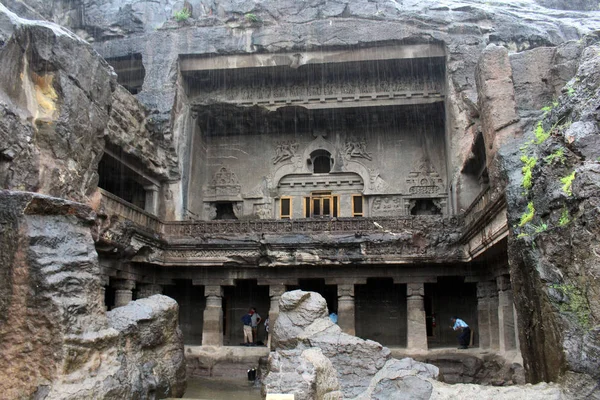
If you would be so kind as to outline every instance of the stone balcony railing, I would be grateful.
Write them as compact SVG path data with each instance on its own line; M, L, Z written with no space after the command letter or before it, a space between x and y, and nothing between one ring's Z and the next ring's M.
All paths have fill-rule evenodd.
M102 196L102 207L107 214L116 215L134 223L143 230L164 235L170 237L195 237L203 235L275 234L288 233L318 233L327 232L331 233L392 232L421 228L426 229L431 228L456 227L459 222L458 218L437 215L431 216L366 217L354 218L310 219L276 220L228 220L206 221L164 221L108 192L101 190Z
M159 218L132 204L104 190L99 189L102 195L101 205L108 214L119 216L134 223L143 229L155 233L162 233L164 224Z

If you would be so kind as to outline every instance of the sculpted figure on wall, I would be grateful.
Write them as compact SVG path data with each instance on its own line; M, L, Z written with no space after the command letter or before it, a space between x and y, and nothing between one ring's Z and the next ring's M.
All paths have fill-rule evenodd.
M276 153L272 159L273 165L283 161L289 160L296 156L296 154L299 148L299 144L294 141L285 141L277 143L275 151Z
M345 145L345 156L347 160L354 157L359 158L364 158L371 161L372 157L370 153L368 153L366 149L367 147L367 142L365 137L359 139L351 137L346 140Z
M269 219L273 218L272 213L272 209L271 204L265 204L254 204L254 214L260 219Z
M369 182L371 190L378 192L385 192L389 189L389 185L386 181L381 178L379 170L375 168L369 168L370 181Z

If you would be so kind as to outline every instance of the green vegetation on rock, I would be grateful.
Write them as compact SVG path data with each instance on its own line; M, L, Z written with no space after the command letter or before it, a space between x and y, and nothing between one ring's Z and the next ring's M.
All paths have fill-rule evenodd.
M559 220L559 226L563 226L567 225L570 221L569 213L567 209L563 209L561 216Z
M548 156L544 157L544 161L548 164L550 164L554 162L554 161L558 161L562 164L564 164L566 160L564 153L564 148L560 147Z
M261 20L256 14L252 13L248 13L244 15L245 20L250 23L253 24L257 24L261 22Z
M182 10L178 11L173 14L174 19L178 22L183 22L187 20L191 17L191 13L190 12L187 8L183 8Z
M564 313L570 313L574 315L581 326L586 329L590 329L590 318L591 312L589 304L586 297L580 288L571 284L555 284L550 286L561 292L564 296L568 297L568 302L562 303L559 306L560 311Z
M533 170L537 162L537 158L532 156L522 155L521 160L524 164L522 168L523 177L522 186L527 190L532 187L532 178Z
M551 131L545 131L542 125L542 122L538 122L538 123L534 132L535 138L536 138L535 143L539 145L549 138Z
M572 184L575 177L575 172L574 170L571 174L560 179L560 181L563 185L562 188L565 193L569 196L572 196Z
M533 220L535 212L535 210L533 202L532 201L527 204L527 210L526 212L522 214L519 225L521 227L525 226L525 225Z

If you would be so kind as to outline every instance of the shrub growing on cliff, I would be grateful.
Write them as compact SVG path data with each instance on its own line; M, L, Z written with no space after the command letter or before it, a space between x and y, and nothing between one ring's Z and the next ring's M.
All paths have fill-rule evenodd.
M183 8L182 10L178 11L173 14L174 19L178 22L183 22L187 20L191 17L191 13L190 12L187 8Z
M262 21L261 20L256 14L252 13L248 13L244 15L245 20L251 24L258 24Z
M538 122L538 123L534 132L536 139L535 143L539 145L549 138L550 134L550 131L545 131L542 125L542 122Z
M564 164L566 160L564 153L564 148L561 147L549 155L545 157L544 156L544 160L547 164L551 164L555 161L559 161L562 164Z

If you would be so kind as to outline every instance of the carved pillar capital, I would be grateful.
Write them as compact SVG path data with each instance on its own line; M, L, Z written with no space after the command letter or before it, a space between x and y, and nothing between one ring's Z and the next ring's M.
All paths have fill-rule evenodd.
M422 283L408 283L407 286L407 296L408 298L415 297L424 297L424 284Z
M507 275L501 275L496 278L496 283L498 292L499 291L504 291L511 290L511 286L510 277Z
M355 295L355 286L352 284L345 284L341 285L338 285L337 289L338 295L338 297L352 297L352 299Z
M477 298L480 299L485 299L490 297L494 295L496 291L496 283L492 281L484 281L480 282L477 282Z
M129 291L133 290L136 286L136 282L132 280L122 279L111 280L111 287L112 287L116 290L129 290Z
M286 286L282 284L277 284L273 285L269 285L269 296L272 297L281 297L286 290Z
M208 298L209 297L219 297L219 298L223 297L224 293L223 292L223 287L219 285L211 285L209 286L205 286L204 291L204 296Z

